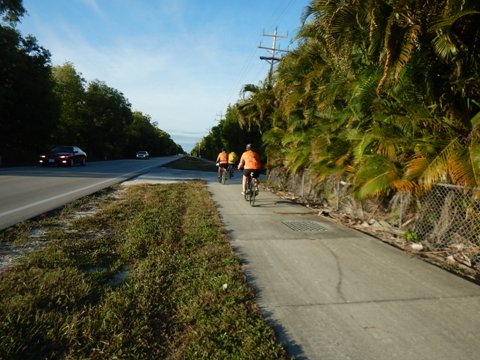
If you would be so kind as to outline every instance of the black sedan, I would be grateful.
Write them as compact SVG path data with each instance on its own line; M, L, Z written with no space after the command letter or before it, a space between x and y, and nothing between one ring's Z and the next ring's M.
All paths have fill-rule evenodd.
M47 154L40 155L39 163L43 166L54 165L58 165L73 166L76 164L80 164L83 166L85 166L87 158L87 154L83 150L76 146L58 146L50 150Z

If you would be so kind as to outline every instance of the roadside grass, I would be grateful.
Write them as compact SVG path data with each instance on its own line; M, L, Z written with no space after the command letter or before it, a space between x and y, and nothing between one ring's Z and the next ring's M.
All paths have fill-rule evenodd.
M75 218L75 204L51 217L38 220L48 228L43 235L47 241L45 246L27 255L0 273L0 359L38 359L42 358L93 359L135 358L142 359L288 359L285 351L277 342L273 330L267 325L254 301L253 291L248 287L239 263L228 242L214 204L201 181L163 185L138 185L121 188L115 197L108 191L93 200L93 207L85 200L76 203L77 209L97 208L95 214ZM34 220L16 228L17 235L23 237L38 225ZM2 234L2 240L15 241L15 230ZM53 226L68 215L70 219L66 226Z
M162 166L166 167L184 170L195 170L202 171L217 172L217 168L215 164L205 159L200 159L195 157L185 156L172 162L168 163ZM264 175L266 174L266 169L263 169L259 172Z
M162 166L166 167L184 170L195 170L202 171L217 172L217 168L215 164L207 160L189 156L185 156Z

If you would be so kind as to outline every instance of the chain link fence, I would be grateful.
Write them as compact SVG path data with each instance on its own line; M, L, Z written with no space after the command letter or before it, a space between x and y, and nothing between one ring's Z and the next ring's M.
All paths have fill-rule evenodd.
M423 242L432 248L438 249L451 247L470 248L478 248L480 245L480 200L474 196L474 189L469 189L462 187L441 184L437 184L430 191L420 198L420 205L414 228L414 231Z
M403 237L405 244L417 243L422 245L423 253L437 254L445 260L450 260L456 264L460 263L472 269L480 275L480 200L478 196L478 189L470 189L453 185L439 184L434 185L431 190L418 197L404 193L398 193L390 199L388 203L382 203L375 199L361 201L354 198L351 184L333 177L320 181L316 180L307 170L302 174L294 176L288 176L277 170L269 173L269 179L286 191L297 196L308 203L316 204L319 209L328 209L344 216L351 224L365 224L377 223L388 224L393 232Z

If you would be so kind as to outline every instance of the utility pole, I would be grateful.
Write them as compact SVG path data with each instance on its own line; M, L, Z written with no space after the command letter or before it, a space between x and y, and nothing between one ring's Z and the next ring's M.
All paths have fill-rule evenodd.
M271 85L272 78L273 72L273 65L281 59L275 55L279 52L282 52L287 53L288 51L277 48L277 38L288 38L288 34L286 35L278 35L277 32L277 26L273 34L267 34L263 33L263 36L272 37L273 39L272 47L264 47L260 45L258 48L264 49L270 51L270 56L260 56L260 59L266 61L270 64L270 68L268 76L268 84Z

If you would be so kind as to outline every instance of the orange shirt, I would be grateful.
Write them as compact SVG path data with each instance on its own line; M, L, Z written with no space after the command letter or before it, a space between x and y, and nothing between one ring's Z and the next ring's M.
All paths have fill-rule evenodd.
M221 163L222 164L227 163L228 161L228 156L227 152L224 151L224 152L219 153L217 157L217 162Z
M244 167L244 169L253 170L260 170L261 168L260 158L258 154L252 150L248 150L243 153L240 160L239 167L239 168Z

